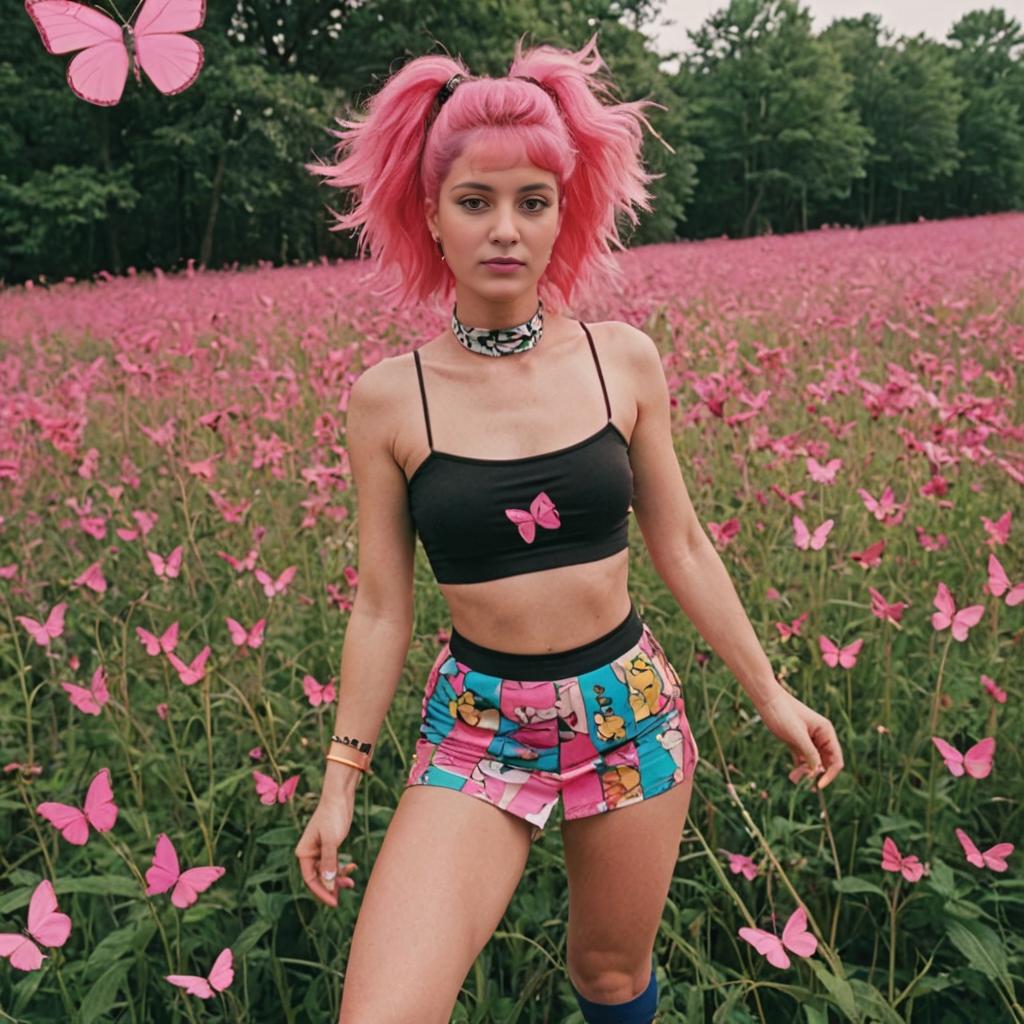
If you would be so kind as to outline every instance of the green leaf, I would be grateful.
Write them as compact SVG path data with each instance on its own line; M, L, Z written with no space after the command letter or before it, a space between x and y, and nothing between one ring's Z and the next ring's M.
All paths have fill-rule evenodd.
M833 880L833 886L838 892L849 894L862 893L866 892L876 894L887 899L887 894L876 884L855 876L847 876L841 879Z
M118 992L133 961L125 959L115 962L101 975L86 994L81 1003L78 1024L91 1024L108 1011L116 1000Z
M834 975L820 961L810 958L805 961L810 967L829 994L833 1003L841 1010L848 1020L858 1022L860 1017L849 982Z
M293 845L297 842L298 836L294 826L289 825L270 829L259 834L256 838L256 842L260 844L272 846Z
M856 998L856 1005L866 1013L872 1022L877 1021L883 1024L904 1024L903 1018L890 1006L885 997L879 990L862 979L850 978L850 984Z
M998 936L990 928L978 921L967 922L946 918L946 931L952 943L966 958L971 966L993 981L999 981L1012 990L1005 950Z
M241 956L249 952L263 936L268 931L275 925L272 920L261 918L251 924L242 931L232 944L233 951L236 956Z
M136 949L145 949L156 930L156 926L150 917L140 921L134 921L104 936L90 953L87 963L89 968L97 968L121 958L123 954Z

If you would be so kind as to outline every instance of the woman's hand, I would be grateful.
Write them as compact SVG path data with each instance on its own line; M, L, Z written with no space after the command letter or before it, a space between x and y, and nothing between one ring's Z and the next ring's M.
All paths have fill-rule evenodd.
M331 906L337 906L336 890L355 887L355 881L349 876L356 867L355 861L342 866L342 876L338 877L338 848L349 832L353 813L353 800L351 794L330 794L324 793L295 850L303 878L309 889L323 902Z
M841 750L834 728L828 719L808 707L784 689L757 708L763 722L774 735L789 746L795 767L789 774L790 780L795 783L805 776L812 777L822 771L826 772L814 788L823 789L837 776L844 764Z

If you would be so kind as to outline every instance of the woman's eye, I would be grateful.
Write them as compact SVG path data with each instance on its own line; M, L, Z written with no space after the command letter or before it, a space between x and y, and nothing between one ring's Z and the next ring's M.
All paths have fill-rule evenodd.
M536 203L541 204L537 207L530 208L529 212L539 212L549 205L546 201L538 197L532 197L524 201L524 203ZM479 209L479 207L471 207L466 204L471 203L481 203L484 201L477 197L468 197L458 203L466 208L474 211Z

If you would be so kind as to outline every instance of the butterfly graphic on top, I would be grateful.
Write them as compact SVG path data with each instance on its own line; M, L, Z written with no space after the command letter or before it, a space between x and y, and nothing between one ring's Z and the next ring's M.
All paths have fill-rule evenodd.
M546 492L541 491L531 502L528 510L513 508L504 509L505 514L512 522L516 524L520 535L526 543L533 543L538 525L547 529L557 529L561 526L559 514L553 502Z
M27 936L16 933L0 933L0 956L8 958L12 967L24 971L37 970L46 958L39 946L55 948L65 945L73 924L69 916L58 911L57 900L51 881L44 879L36 887L30 899L28 913Z
M807 920L806 911L799 906L790 916L784 927L781 938L773 933L757 928L743 927L738 930L739 936L749 943L774 966L780 968L788 968L791 962L786 950L802 957L808 957L814 954L817 948L817 939L806 927Z
M35 25L48 52L57 56L81 50L67 65L66 78L69 86L78 97L95 105L110 106L119 103L130 70L141 86L140 67L160 93L172 95L182 92L196 81L204 62L204 50L199 42L183 34L202 27L205 17L205 0L143 0L133 25L121 18L121 24L99 9L67 0L25 0L25 8Z

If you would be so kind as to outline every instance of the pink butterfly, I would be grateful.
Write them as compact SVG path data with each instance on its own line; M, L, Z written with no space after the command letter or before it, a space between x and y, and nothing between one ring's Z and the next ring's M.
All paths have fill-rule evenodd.
M288 802L294 793L299 780L299 774L295 775L279 785L269 776L257 770L253 770L252 775L261 804L270 805Z
M123 23L123 27L103 12L81 4L64 0L26 0L25 7L36 26L49 54L62 54L82 50L67 66L66 77L70 88L80 98L96 105L111 106L119 102L130 70L141 85L140 66L159 91L166 95L180 93L196 80L204 63L204 50L200 43L182 33L200 28L205 18L205 0L145 0L133 26Z
M836 477L838 471L842 465L842 460L839 458L830 459L824 466L813 457L806 458L806 465L809 473L814 481L827 484L833 483Z
M792 521L795 535L794 542L797 547L803 550L810 548L814 550L819 550L824 546L826 539L834 524L834 519L827 519L811 533L802 519L794 514Z
M1010 843L998 843L982 853L962 829L956 828L955 832L969 863L979 868L987 867L996 872L1003 872L1007 870L1006 858L1014 851L1014 845Z
M105 768L97 772L89 785L84 804L84 811L77 807L57 802L45 802L38 805L36 809L38 814L58 828L66 841L74 845L84 845L89 837L89 826L100 832L106 832L112 829L116 821L119 809L114 800L111 786L109 769Z
M708 531L710 532L715 543L720 548L725 548L735 539L740 530L740 522L738 518L734 517L720 524L712 521L707 522Z
M49 646L50 642L63 634L65 622L65 613L68 607L67 602L60 602L51 609L44 623L39 622L27 616L20 615L16 617L17 621L26 628L37 644L44 647Z
M883 551L885 546L885 542L880 540L869 545L859 552L851 552L849 557L864 568L872 568L876 567L880 564Z
M871 598L871 611L876 617L897 624L901 621L903 611L910 603L899 601L889 604L880 592L872 587L868 587Z
M863 639L858 639L845 647L840 648L825 635L820 635L819 643L823 658L826 664L833 668L840 664L844 669L850 669L855 665L857 656L863 645Z
M775 967L788 968L791 962L787 954L786 949L798 956L808 957L814 954L817 948L817 938L806 929L806 911L799 906L790 916L784 927L781 938L772 933L758 928L742 927L738 930L739 936L749 943Z
M150 551L146 552L154 571L158 577L172 579L177 578L181 569L183 553L183 547L179 545L164 559L158 553Z
M262 569L255 569L254 574L257 580L262 586L266 596L272 598L284 591L293 579L297 570L297 566L292 566L285 569L280 575L276 581L266 572Z
M22 971L37 970L47 956L41 952L39 945L55 948L65 945L73 924L69 916L58 911L55 893L51 881L44 879L35 888L29 902L27 931L30 938L16 933L0 933L0 956L7 957L13 967Z
M737 874L741 873L750 881L758 875L758 867L750 856L744 854L731 852L726 850L721 850L729 857L729 868L732 873Z
M881 867L887 871L902 873L903 877L910 882L917 882L925 872L924 867L916 855L901 856L895 843L889 836L883 840Z
M247 554L244 559L240 560L223 551L218 551L217 555L229 563L236 572L252 571L254 569L258 555L257 549L253 548Z
M985 674L981 674L980 680L987 691L993 698L996 701L1000 703L1006 703L1007 697L1006 693L995 681Z
M100 561L95 561L72 582L77 586L87 586L96 593L105 593L108 587L106 579L103 575Z
M940 582L932 604L939 610L931 616L932 625L937 631L952 626L952 635L954 639L962 642L967 639L969 628L975 626L980 620L984 612L984 606L979 604L965 607L957 611L950 591L945 583Z
M990 554L988 561L988 579L983 588L997 597L1001 596L1006 593L1005 604L1011 608L1024 602L1024 581L1011 586L1009 578L999 560L994 554Z
M109 691L107 685L105 669L100 665L95 671L91 680L91 688L86 688L72 683L62 682L61 686L67 692L72 703L76 708L86 714L96 716L100 714L102 708L109 700Z
M205 891L225 874L225 868L218 866L195 867L181 872L175 848L166 834L162 833L157 836L155 851L151 867L146 872L146 893L150 895L163 893L172 888L171 901L174 906L184 909L196 902L200 893Z
M211 653L211 647L207 643L190 664L185 664L175 653L168 653L167 658L176 669L183 684L187 686L193 685L205 677L205 665Z
M332 683L320 684L313 676L306 674L302 681L304 691L310 703L314 707L332 702L335 698L335 689Z
M262 645L264 637L265 618L258 620L248 632L242 625L231 617L227 617L226 620L233 643L237 646L247 645L252 648L258 648Z
M801 634L802 627L809 617L809 612L804 612L787 624L783 622L776 622L775 625L782 639L787 640L792 636L797 636Z
M159 637L141 627L136 627L136 634L145 647L147 654L151 656L158 656L161 652L169 654L174 651L178 640L179 624L175 622Z
M226 947L217 957L207 978L190 975L173 975L165 976L165 980L183 989L188 993L204 999L211 998L214 994L214 990L221 992L228 988L234 979L233 962L233 956L230 947Z
M985 738L972 746L963 754L943 739L933 736L932 741L939 750L949 771L955 776L960 777L966 773L975 778L986 778L991 771L996 742L994 737Z
M508 519L516 524L520 535L526 543L532 543L535 537L537 524L547 529L557 529L561 526L559 514L553 502L546 492L540 491L530 504L529 511L515 508L506 508L504 511Z

